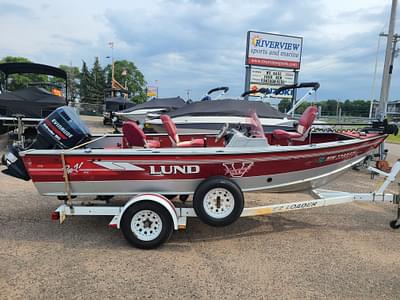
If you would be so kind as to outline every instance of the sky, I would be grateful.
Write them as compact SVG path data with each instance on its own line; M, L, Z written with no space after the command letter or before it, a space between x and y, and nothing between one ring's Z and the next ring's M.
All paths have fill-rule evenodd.
M22 1L0 0L0 26L2 30L0 46L0 58L6 56L24 56L35 62L57 66L61 64L81 66L84 59L90 67L97 55L104 66L110 63L111 50L109 46L110 41L114 42L114 58L132 60L142 72L149 85L158 85L160 97L179 96L186 98L188 89L191 98L198 99L208 90L217 86L230 86L229 96L236 97L243 92L245 72L246 32L251 30L299 36L303 37L303 49L299 81L320 81L321 87L317 94L317 99L369 99L379 97L386 43L386 38L380 38L380 48L377 53L379 33L388 29L391 0L305 0L301 1L258 0L246 1L202 0L92 1L72 0L66 1L26 0ZM390 93L390 100L400 100L400 66L398 57L395 61ZM376 81L373 85L376 58L378 58Z

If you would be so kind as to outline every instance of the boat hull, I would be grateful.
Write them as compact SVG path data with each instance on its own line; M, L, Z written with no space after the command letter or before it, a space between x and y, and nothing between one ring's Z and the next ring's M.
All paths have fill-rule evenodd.
M65 154L71 195L132 195L140 193L179 194L192 194L202 181L213 176L225 176L236 182L243 191L267 190L272 192L295 191L311 189L324 184L361 161L368 155L383 141L386 135L362 140L353 140L301 146L271 146L261 149L233 149L224 148L154 149L89 150L74 150ZM42 195L66 195L61 159L59 150L37 151L33 150L22 154L25 166L37 189Z

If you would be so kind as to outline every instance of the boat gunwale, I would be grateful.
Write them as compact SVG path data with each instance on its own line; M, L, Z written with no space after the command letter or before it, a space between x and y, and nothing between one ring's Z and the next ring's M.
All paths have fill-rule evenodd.
M81 155L85 156L90 155L109 155L124 156L161 155L165 156L170 155L186 156L193 155L238 155L271 153L296 152L308 151L334 148L367 143L379 139L386 139L387 134L377 135L367 138L362 139L356 138L351 138L347 140L333 141L329 142L292 146L268 145L265 147L211 147L175 148L171 147L165 148L112 148L108 149L84 148L79 148L79 145L71 149L31 149L20 152L21 157L28 155L60 155L63 153L69 156L72 155ZM105 135L102 137L113 136L111 135Z

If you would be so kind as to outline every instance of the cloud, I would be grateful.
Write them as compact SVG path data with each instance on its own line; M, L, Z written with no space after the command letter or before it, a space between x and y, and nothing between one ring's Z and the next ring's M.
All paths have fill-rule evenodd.
M13 17L31 17L32 15L32 10L29 8L18 4L10 3L0 3L0 17L6 17L4 16Z
M110 62L105 57L111 55L111 50L108 46L109 41L115 41L114 55L116 59L127 59L135 62L150 84L158 79L161 96L185 95L185 89L191 89L194 97L199 98L207 89L225 84L231 87L230 96L237 96L243 91L245 70L244 61L246 31L254 30L302 36L304 40L302 67L300 73L300 81L321 81L320 98L368 98L370 93L379 34L387 23L391 1L371 0L348 1L340 0L332 1L328 0L282 1L275 0L231 1L219 0L123 1L115 5L99 1L61 1L38 4L32 0L24 1L24 6L7 3L0 5L0 27L9 29L0 46L0 56L11 55L27 56L31 59L44 63L55 64L81 64L82 58L90 64L96 55L104 65ZM380 80L385 42L382 38L379 56ZM400 92L400 87L392 83L392 94L395 98ZM400 79L396 61L393 82Z

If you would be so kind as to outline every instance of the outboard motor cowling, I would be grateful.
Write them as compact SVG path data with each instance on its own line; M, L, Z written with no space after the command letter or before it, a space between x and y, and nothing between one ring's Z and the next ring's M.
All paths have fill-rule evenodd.
M50 149L57 148L66 149L71 148L83 142L89 138L90 134L89 130L79 117L72 107L64 106L56 109L43 120L39 123L37 141L29 148L38 149Z

